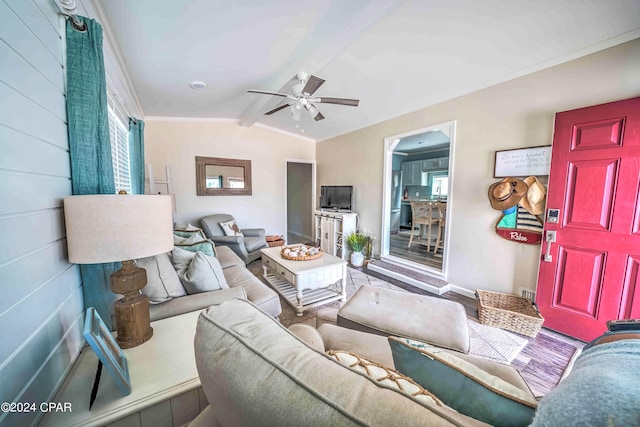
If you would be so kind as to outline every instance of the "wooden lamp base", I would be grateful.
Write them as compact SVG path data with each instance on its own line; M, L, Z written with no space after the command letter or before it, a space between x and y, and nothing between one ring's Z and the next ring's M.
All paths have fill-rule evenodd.
M116 340L121 348L125 349L137 346L149 340L153 334L153 330L150 325L149 304L148 297L139 292L147 283L146 270L136 267L133 261L123 261L121 269L111 275L111 289L115 293L125 296L114 304L117 336Z

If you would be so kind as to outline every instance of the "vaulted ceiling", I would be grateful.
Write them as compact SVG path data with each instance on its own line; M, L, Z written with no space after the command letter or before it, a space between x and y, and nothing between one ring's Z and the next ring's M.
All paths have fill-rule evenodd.
M115 35L122 58L146 116L235 119L248 126L256 122L317 140L321 140L362 128L424 107L561 63L640 37L640 1L635 0L316 0L94 0L102 9ZM326 119L316 122L306 115L297 123L287 108L269 116L262 115L283 98L246 93L248 89L287 91L292 84L291 78L301 70L327 80L314 95L360 99L359 107L316 104ZM195 90L188 85L195 80L207 83L207 88Z

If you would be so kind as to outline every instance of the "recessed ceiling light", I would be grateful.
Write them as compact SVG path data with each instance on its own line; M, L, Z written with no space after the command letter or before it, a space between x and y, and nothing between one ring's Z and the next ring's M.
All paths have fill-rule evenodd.
M207 87L208 86L207 83L200 81L193 81L188 85L193 89L202 89Z

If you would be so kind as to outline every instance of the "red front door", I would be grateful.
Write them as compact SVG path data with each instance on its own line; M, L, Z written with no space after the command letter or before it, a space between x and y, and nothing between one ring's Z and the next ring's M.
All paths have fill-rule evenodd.
M538 307L545 318L544 326L588 342L604 332L606 320L624 318L640 318L640 98L625 100L556 114L546 210L559 208L558 223L545 222L537 292ZM549 251L545 238L549 231L556 231L556 242L550 244Z

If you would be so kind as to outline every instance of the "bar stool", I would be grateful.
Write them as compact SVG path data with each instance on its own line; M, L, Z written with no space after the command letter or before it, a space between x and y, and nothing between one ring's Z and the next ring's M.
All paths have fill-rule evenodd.
M444 202L437 202L436 206L439 216L438 231L433 253L435 254L439 248L443 248L443 241L444 237L443 235L446 224L446 210L447 204Z
M418 238L421 238L422 234L422 226L425 225L428 227L427 246L427 251L430 251L431 241L431 225L439 223L440 219L437 213L434 202L427 202L411 201L410 204L412 212L412 228L408 248L411 248L412 242L414 235L414 229L417 224L419 228Z

